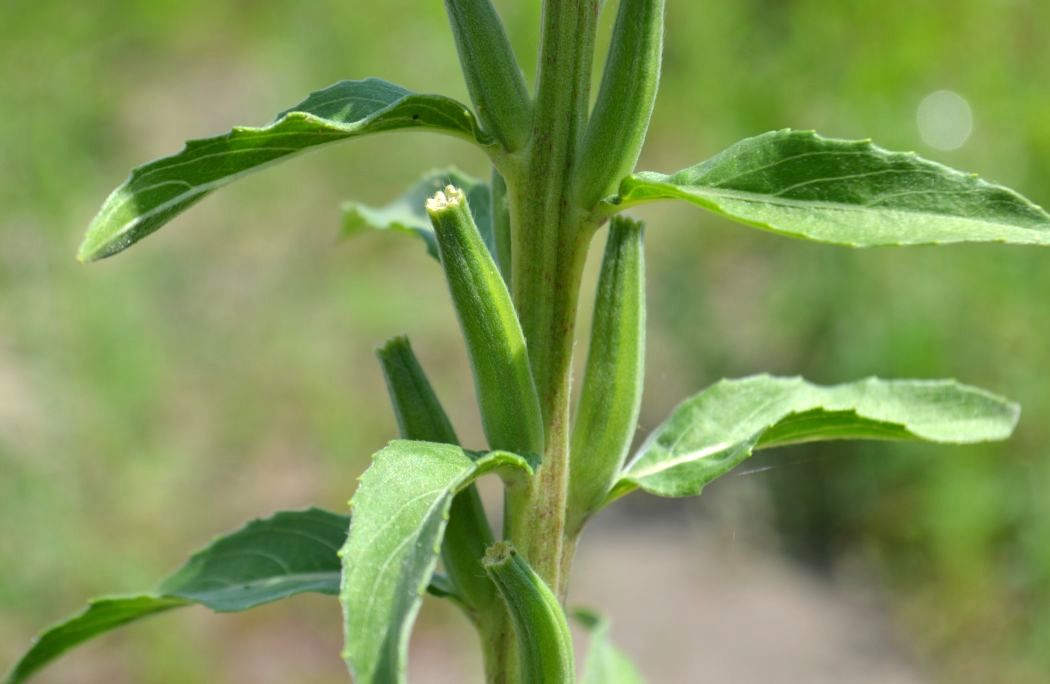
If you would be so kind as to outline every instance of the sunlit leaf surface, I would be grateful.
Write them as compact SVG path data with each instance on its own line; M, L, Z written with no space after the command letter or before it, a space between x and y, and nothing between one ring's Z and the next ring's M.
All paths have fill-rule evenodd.
M731 470L758 449L816 441L843 439L879 439L961 444L1000 440L1009 437L1019 417L1019 406L987 392L948 380L928 381L867 379L842 385L818 386L797 377L786 378L761 375L735 380L724 380L681 403L666 421L649 436L613 490L614 497L637 488L663 496L698 495L705 485Z
M92 601L84 611L51 627L41 634L4 680L6 684L22 682L48 663L76 645L131 622L174 608L198 603L219 612L241 611L303 592L337 594L339 589L340 565L337 552L346 537L350 518L318 509L281 513L267 519L254 521L237 531L217 539L204 549L194 554L186 564L163 582L157 590L139 595L107 597Z
M372 465L362 477L352 502L354 520L342 555L344 572L340 597L345 615L345 642L344 655L356 683L365 684L404 682L409 633L439 557L441 543L454 496L483 474L500 468L521 475L531 473L531 466L521 457L503 451L476 455L453 445L398 439L376 454Z
M849 246L937 244L971 241L1050 245L1050 214L1012 190L907 153L890 152L865 141L848 141L824 138L810 131L781 130L745 139L711 159L671 175L643 171L627 177L621 183L619 195L605 202L604 210L610 212L651 200L681 198L734 220L787 236Z
M120 252L157 229L213 191L251 172L319 145L374 133L407 129L424 129L464 138L485 146L491 142L467 107L445 96L416 94L380 79L341 82L312 94L306 100L279 115L273 123L262 128L238 127L222 136L189 141L180 153L139 166L107 199L90 226L79 251L80 260L94 260Z

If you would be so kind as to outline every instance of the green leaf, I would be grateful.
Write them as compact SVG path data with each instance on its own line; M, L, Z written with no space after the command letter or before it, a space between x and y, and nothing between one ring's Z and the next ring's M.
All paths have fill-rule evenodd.
M517 476L532 473L531 465L523 458L503 451L477 455L450 444L397 440L376 454L370 468L364 473L352 502L354 520L341 555L344 569L340 597L345 615L345 647L343 655L357 684L403 682L409 634L437 560L453 497L483 474L497 470Z
M145 617L189 604L186 600L155 595L111 597L92 600L83 612L54 625L38 636L30 650L19 660L4 680L4 684L17 684L26 680L43 667L66 651L96 636Z
M780 130L745 139L707 161L671 175L643 171L622 180L618 196L605 202L607 213L648 201L672 198L683 199L734 220L788 236L847 246L938 244L971 241L1050 245L1050 214L1012 190L907 153L892 153L865 141L829 140L809 131Z
M440 261L435 233L425 209L426 200L447 185L453 185L462 189L467 195L473 217L486 245L492 254L496 254L496 240L492 226L490 189L487 184L464 173L453 167L428 172L397 199L385 205L376 207L353 201L343 203L343 229L345 234L354 235L369 230L391 230L416 236L424 241L428 254Z
M198 603L219 612L241 611L303 592L337 594L339 589L340 565L337 551L345 537L350 518L317 509L295 512L281 512L268 519L254 521L237 531L219 538L192 556L184 566L164 581L156 591L134 596L108 597L92 601L84 611L47 629L7 676L4 684L18 684L69 649L94 637L134 621L177 607Z
M338 551L346 536L350 518L318 509L299 512L280 512L267 519L254 521L232 534L218 539L203 550L193 555L184 566L160 585L160 593L197 602L217 612L241 611L303 592L337 594L340 569Z
M663 496L698 495L705 485L724 474L749 457L754 449L833 439L879 439L961 444L1007 439L1016 425L1020 407L985 391L946 380L930 381L868 379L834 386L817 386L797 377L785 378L761 375L735 380L724 380L683 402L648 438L621 477L609 500L638 488Z
M590 610L576 609L573 616L590 632L590 645L585 665L583 684L643 684L643 679L631 661L613 646L609 638L609 623L603 618Z
M156 230L213 191L253 171L316 146L363 135L402 129L423 129L448 134L489 147L493 141L481 131L472 113L462 104L443 96L416 94L377 78L358 81L344 81L312 94L301 103L279 115L273 123L261 128L237 127L225 135L190 141L180 153L148 163L134 170L129 178L109 196L90 226L77 257L85 262L116 254Z

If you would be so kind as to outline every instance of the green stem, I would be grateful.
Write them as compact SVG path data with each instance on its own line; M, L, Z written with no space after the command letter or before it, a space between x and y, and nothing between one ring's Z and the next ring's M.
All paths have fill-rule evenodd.
M507 493L505 533L556 598L565 592L563 546L568 488L570 375L577 303L587 245L595 227L586 209L573 204L571 190L577 151L586 126L596 23L600 5L596 0L545 0L536 91L533 106L532 131L526 146L513 155L513 165L499 165L506 180L511 224L512 296L526 340L531 371L535 381L543 421L545 441L540 468L526 487ZM486 656L502 671L488 671L489 682L514 683L522 681L513 634L504 634L503 644L491 644L503 652Z
M491 205L490 209L495 248L495 259L502 275L510 288L512 263L511 223L506 181L498 169L493 167L491 174Z
M562 576L563 537L565 533L568 492L570 416L569 408L572 344L579 288L589 231L580 231L573 240L564 242L564 253L570 257L567 263L559 264L551 288L560 294L553 298L546 336L533 336L539 343L533 346L545 346L544 364L537 367L547 372L546 382L539 391L541 408L544 413L546 443L542 462L535 475L520 492L512 493L508 501L508 535L544 580L559 596L565 592L567 577Z
M508 502L510 537L538 574L559 595L564 589L561 560L568 478L569 386L575 322L580 281L588 242L593 231L585 211L573 203L570 190L576 151L586 122L595 31L599 3L595 0L545 0L543 11L543 24L532 134L523 156L523 174L508 188L513 226L513 298L526 337L531 368L538 391L546 438L542 464L529 487Z
M560 292L555 287L567 284L563 275L575 260L576 235L585 214L570 204L569 188L576 150L584 128L587 111L597 9L596 0L545 0L539 69L534 116L534 130L524 156L523 171L511 194L514 247L512 255L514 267L514 299L529 346L530 361L540 393L547 396L544 418L549 421L553 406L549 400L555 386L561 382L558 365L551 357L559 354L558 347L569 342L558 309L564 299L575 299L575 292Z

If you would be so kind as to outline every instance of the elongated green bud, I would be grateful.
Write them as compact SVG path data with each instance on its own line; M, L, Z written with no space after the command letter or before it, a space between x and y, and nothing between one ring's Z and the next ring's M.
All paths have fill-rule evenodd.
M621 0L601 86L578 157L573 196L580 207L590 208L603 198L615 191L617 184L634 169L648 128L660 79L664 17L664 0Z
M525 340L508 290L491 255L485 246L471 215L464 192L452 186L448 186L427 201L426 208L435 230L441 260L472 364L476 391L484 429L491 449L500 449L522 454L542 454L544 445L544 433L539 402L529 363Z
M509 543L498 542L489 549L484 561L485 569L495 584L508 609L516 632L521 671L520 684L572 684L575 680L572 640L565 615L557 599L545 583L517 553Z
M509 152L523 147L530 133L531 121L531 103L523 75L498 14L490 0L444 0L467 86L481 122L502 144Z
M458 440L451 423L410 346L408 339L404 336L393 338L377 351L402 438L458 445ZM456 592L476 620L478 612L486 610L496 598L495 587L485 574L482 563L486 550L493 542L493 535L476 488L472 485L457 494L453 501L442 547L442 559Z
M643 224L618 215L611 222L598 285L585 375L572 433L568 521L570 534L576 533L590 514L602 503L617 477L632 441L640 408L644 371L645 333L645 316Z
M401 436L406 439L428 441L458 445L458 439L451 423L414 353L407 337L397 336L375 351L380 362Z

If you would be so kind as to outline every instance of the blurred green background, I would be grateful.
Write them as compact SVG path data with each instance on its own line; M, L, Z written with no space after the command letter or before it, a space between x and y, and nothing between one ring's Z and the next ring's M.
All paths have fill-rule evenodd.
M5 669L38 629L94 595L147 588L211 536L275 510L317 504L340 511L371 454L396 432L371 349L392 335L408 332L468 443L481 444L466 362L439 271L416 242L382 234L339 241L340 200L387 201L424 170L453 163L478 176L488 174L483 157L459 142L416 134L371 138L325 149L239 182L125 255L88 268L72 259L82 230L101 201L133 165L235 124L259 125L312 90L342 79L378 75L412 89L466 97L440 1L393 0L382 3L201 0L5 0L0 10L0 204L0 530L0 669ZM1050 252L993 246L854 251L793 241L730 224L687 206L666 204L637 212L649 222L649 354L643 427L653 427L679 399L721 377L767 371L834 383L862 376L953 377L1009 395L1026 408L1018 434L1005 445L956 449L836 444L775 452L747 466L761 472L720 482L703 498L672 506L631 496L616 524L629 530L652 512L753 531L752 541L823 582L856 572L882 597L900 647L931 682L1050 682L1050 407ZM670 2L664 80L641 168L672 171L704 159L742 137L785 125L907 149L1014 187L1044 206L1050 205L1050 7L1045 0L870 1L760 0ZM338 610L330 600L305 597L252 614L217 617L196 610L152 621L94 644L41 678L53 682L340 682ZM958 150L932 149L921 138L916 113L926 95L945 88L961 95L973 110L973 132ZM537 37L538 1L498 3L530 76ZM453 652L473 647L461 621L425 612ZM606 35L616 2L605 10ZM628 561L608 571L631 573Z

